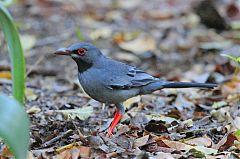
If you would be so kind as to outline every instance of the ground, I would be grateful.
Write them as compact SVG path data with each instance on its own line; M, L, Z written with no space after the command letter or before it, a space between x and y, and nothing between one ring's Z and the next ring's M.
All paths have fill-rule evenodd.
M112 1L108 0L100 1L57 1L39 0L33 1L23 0L13 5L9 9L20 31L25 53L27 68L26 110L29 115L31 123L31 143L29 151L29 158L136 158L238 158L240 150L240 113L239 109L240 105L240 78L238 73L232 74L237 66L233 61L219 55L222 53L234 56L239 56L239 30L223 26L219 28L207 24L206 20L201 22L202 9L196 9L199 3L195 1L183 0L146 1L140 0L124 1ZM106 137L106 132L110 124L116 109L113 105L105 105L92 99L82 91L77 79L77 66L70 57L60 57L53 54L56 49L67 46L80 41L90 42L99 47L104 54L114 59L119 60L138 67L156 77L176 81L188 81L218 83L218 87L212 90L202 89L167 89L154 92L153 94L135 97L125 102L126 112L122 120L110 138ZM228 13L232 13L232 5L237 8L237 4L223 3L212 4L220 12L225 9L226 16L220 17L219 21L229 26L239 17L238 13L233 15ZM1 45L0 62L0 71L9 72L9 62L6 45ZM11 95L11 81L8 76L0 77L0 91ZM4 152L4 143L0 147ZM1 42L4 38L0 33Z

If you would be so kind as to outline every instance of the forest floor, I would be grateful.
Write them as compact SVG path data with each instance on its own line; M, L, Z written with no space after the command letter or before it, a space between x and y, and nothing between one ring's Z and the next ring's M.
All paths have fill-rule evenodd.
M10 11L21 34L21 39L24 47L27 67L26 111L29 115L31 123L31 142L29 154L29 158L63 158L67 159L88 158L178 158L240 158L240 74L233 74L237 64L220 54L224 53L235 57L240 56L239 45L239 31L235 29L227 29L235 19L239 19L239 13L232 15L231 11L239 7L232 4L214 4L217 10L225 10L227 17L217 19L222 24L226 24L216 30L200 23L200 16L203 11L195 8L199 5L196 1L183 0L179 1L172 0L156 1L133 0L113 1L108 0L100 1L95 0L83 1L56 1L41 0L31 1L25 0L10 7ZM92 99L82 91L77 78L77 66L70 57L60 57L53 54L58 48L67 47L79 41L90 42L99 47L104 54L112 58L136 66L154 76L173 81L188 81L218 83L218 87L212 90L204 89L166 89L147 95L134 97L125 102L126 113L110 138L105 136L116 109L114 105L105 105ZM0 45L0 72L9 72L10 67L6 45ZM0 91L11 95L11 79L7 76L0 76ZM3 37L0 33L0 39L3 43ZM0 156L4 156L2 152Z

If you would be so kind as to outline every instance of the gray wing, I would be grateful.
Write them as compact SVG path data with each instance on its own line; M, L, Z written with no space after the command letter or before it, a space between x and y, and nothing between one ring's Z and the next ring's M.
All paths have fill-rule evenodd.
M159 79L152 76L148 74L143 71L138 69L135 67L127 65L126 69L124 70L127 70L119 75L115 76L114 77L116 78L109 80L111 81L108 87L108 88L113 89L126 89L140 87L144 86L148 84L156 81L159 80Z

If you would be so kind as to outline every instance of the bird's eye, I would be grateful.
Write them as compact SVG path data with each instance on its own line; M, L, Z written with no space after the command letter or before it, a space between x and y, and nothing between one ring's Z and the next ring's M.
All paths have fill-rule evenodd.
M77 50L78 55L82 56L88 51L84 48L81 48Z

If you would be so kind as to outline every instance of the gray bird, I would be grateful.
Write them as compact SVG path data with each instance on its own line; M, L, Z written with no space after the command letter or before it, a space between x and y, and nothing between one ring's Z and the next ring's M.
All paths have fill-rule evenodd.
M87 94L94 99L101 102L109 104L116 104L117 110L115 114L109 130L107 134L109 136L111 135L114 128L122 117L125 111L124 107L122 103L128 99L135 96L140 95L149 94L157 90L165 88L186 88L190 87L207 88L213 88L217 86L216 84L201 83L181 82L173 82L160 79L156 78L133 66L111 59L103 55L99 49L95 46L89 43L76 43L67 48L62 48L56 51L55 54L62 55L66 55L71 56L73 60L77 63L78 69L78 75L79 81L82 87Z

